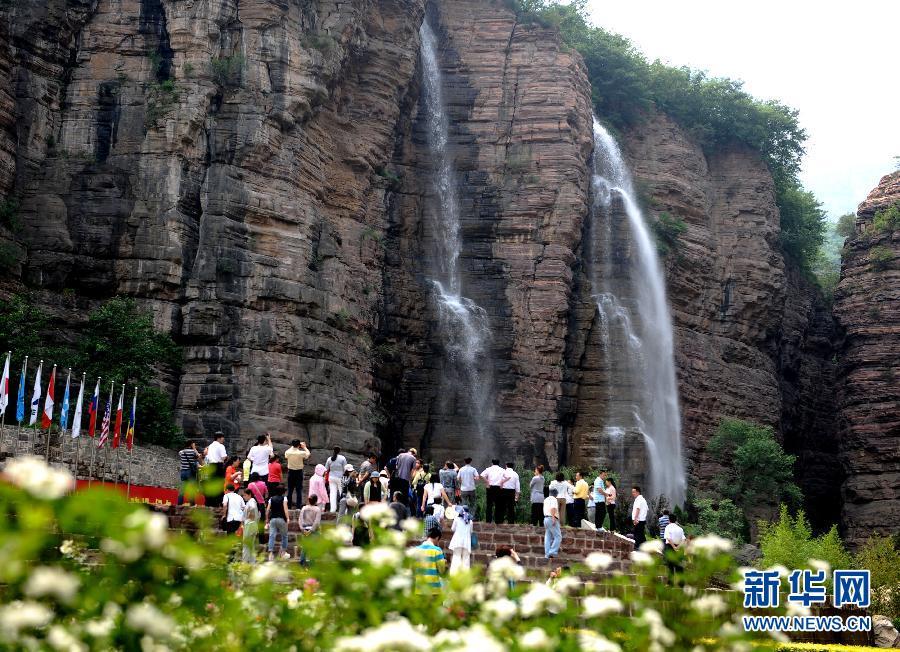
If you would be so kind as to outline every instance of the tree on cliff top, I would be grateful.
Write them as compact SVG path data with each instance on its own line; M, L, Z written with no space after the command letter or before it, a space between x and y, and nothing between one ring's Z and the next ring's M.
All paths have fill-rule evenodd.
M803 189L797 177L807 135L799 124L797 111L777 101L760 101L745 91L741 81L707 76L705 72L648 61L628 39L589 24L585 0L505 0L523 22L536 22L546 27L558 29L563 43L581 53L587 68L595 109L600 119L620 130L639 123L652 106L674 118L708 152L737 141L757 150L764 158L775 181L777 202L782 211L782 244L785 252L804 270L812 270L825 233L824 214L814 197Z

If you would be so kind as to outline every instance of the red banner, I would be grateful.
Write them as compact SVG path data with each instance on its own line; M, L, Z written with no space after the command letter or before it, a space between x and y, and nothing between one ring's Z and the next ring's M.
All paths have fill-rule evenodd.
M94 481L90 483L91 488L101 486L119 491L129 496L129 501L157 505L173 505L177 503L178 489L143 485L131 484L129 493L127 484L122 483L116 484L108 482ZM86 489L89 485L89 480L79 479L76 482L76 490ZM202 496L195 502L199 504L205 504Z

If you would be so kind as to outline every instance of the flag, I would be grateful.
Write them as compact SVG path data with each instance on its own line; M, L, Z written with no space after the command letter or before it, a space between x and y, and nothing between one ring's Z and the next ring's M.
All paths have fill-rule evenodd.
M133 447L136 422L136 408L137 388L135 388L135 392L127 429L126 438L126 444L127 450L131 451Z
M97 415L99 407L100 378L98 378L89 408L90 421L89 422L89 435L92 439L95 436L96 428Z
M55 379L56 365L54 365L52 369L48 385L48 390L45 398L45 402L41 422L41 427L45 429L49 429L52 423L54 404L54 395Z
M74 413L71 434L72 438L76 438L80 436L82 416L82 411L83 397L86 374L83 374L82 382L81 383Z
M1 419L4 415L9 402L9 389L10 367L10 362L11 352L8 352L0 382L0 417Z
M123 383L118 404L116 413L114 431L112 445L112 449L117 449L120 444L121 430L123 418L123 407L125 387L124 383Z
M41 360L36 374L32 398L31 401L31 413L29 423L29 425L35 425L37 421L41 394L41 385L42 363Z
M69 369L62 404L60 418L60 426L62 431L65 432L68 426L69 407L70 397L70 391L71 369Z
M111 388L110 395L107 401L101 426L101 436L98 443L98 448L103 448L109 436L111 412L111 404L113 399L114 383L112 383Z
M27 365L27 357L26 355L21 372L18 390L16 420L21 424L25 416L25 389Z

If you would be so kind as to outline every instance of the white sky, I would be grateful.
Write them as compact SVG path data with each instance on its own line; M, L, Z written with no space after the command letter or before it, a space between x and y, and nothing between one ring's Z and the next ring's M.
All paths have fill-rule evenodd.
M628 37L651 60L658 58L672 65L686 65L709 73L743 80L747 91L762 99L777 99L799 110L800 123L808 133L802 176L804 185L815 193L833 219L856 208L883 175L895 170L894 156L900 156L900 67L897 56L900 3L895 0L855 0L851 2L812 2L808 0L760 0L745 3L705 0L639 0L613 2L588 0L596 25Z

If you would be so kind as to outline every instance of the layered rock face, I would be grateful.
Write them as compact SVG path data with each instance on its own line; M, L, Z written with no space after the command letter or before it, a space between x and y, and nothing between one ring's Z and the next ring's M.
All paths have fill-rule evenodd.
M121 293L134 295L153 311L159 327L172 331L185 350L184 372L174 380L178 412L186 432L201 435L221 428L231 436L271 430L285 440L298 435L320 448L339 443L357 451L379 447L371 426L375 399L368 333L377 327L387 180L377 174L388 161L417 60L422 0L290 3L217 0L189 3L154 0L99 1L92 3L16 3L4 46L0 73L12 79L15 106L16 182L24 227L18 237L29 253L21 275L52 306L60 294L90 301ZM70 308L67 320L85 314ZM8 151L8 127L0 151ZM8 112L0 125L10 127Z
M431 4L429 20L439 39L444 97L450 121L449 145L457 173L461 215L461 267L463 294L485 309L490 327L494 406L490 441L476 441L463 389L445 382L445 351L434 328L435 308L429 280L437 261L430 260L428 212L430 195L428 172L433 166L434 153L428 151L421 106L415 107L409 132L404 135L396 164L403 179L387 247L399 254L387 257L386 327L396 333L392 338L407 345L402 364L384 372L393 390L390 408L396 437L404 444L425 446L437 460L462 453L501 454L512 459L556 461L559 435L558 414L573 267L587 205L591 126L590 88L580 56L561 49L552 31L518 23L513 14L483 0L447 0Z
M900 202L900 171L884 177L858 209L855 235L848 240L843 253L841 281L836 292L835 315L846 333L840 352L840 365L838 371L838 394L840 441L840 459L847 476L842 489L843 505L842 519L848 539L859 544L872 534L896 532L900 511L900 230L879 229L872 223L876 213Z
M135 296L184 347L186 365L169 382L185 432L200 437L222 428L237 449L264 429L283 441L302 436L319 452L337 443L354 453L415 444L431 458L496 453L522 462L597 464L608 396L618 383L603 368L595 308L583 268L583 238L590 196L591 90L580 57L560 45L552 30L519 22L501 3L488 0L319 0L308 2L130 0L60 1L15 4L0 29L0 191L20 199L22 230L0 233L19 253L15 272L60 322L77 324L97 302L118 293ZM706 441L723 417L743 417L774 426L801 460L803 488L829 505L838 484L830 417L834 324L815 292L780 256L773 182L758 154L736 146L707 157L683 130L663 115L653 115L623 138L623 149L651 214L668 211L689 227L665 262L674 321L685 452L695 486L705 486L718 469L705 455ZM435 163L426 135L421 95L419 27L426 13L438 40L451 155L459 184L462 293L484 309L490 327L491 435L478 442L461 390L447 381L446 349L435 327L432 173Z
M825 409L819 422L817 408L829 405L829 363L821 350L829 350L834 328L814 290L787 265L778 247L779 221L771 175L758 154L738 145L708 156L678 125L664 115L655 115L625 136L623 144L638 190L651 215L665 212L685 222L687 229L664 261L676 340L676 355L683 424L683 442L693 489L706 488L719 469L706 453L706 443L723 418L743 418L776 428L788 448L825 466L824 479L838 486L837 468L827 450L835 445ZM590 463L591 453L603 447L597 425L603 423L607 395L622 380L605 375L596 312L586 278L579 276L579 302L573 312L575 326L568 358L572 374L569 446L574 462ZM817 497L828 487L814 488L824 469L804 482ZM820 428L813 443L802 439L812 428Z

